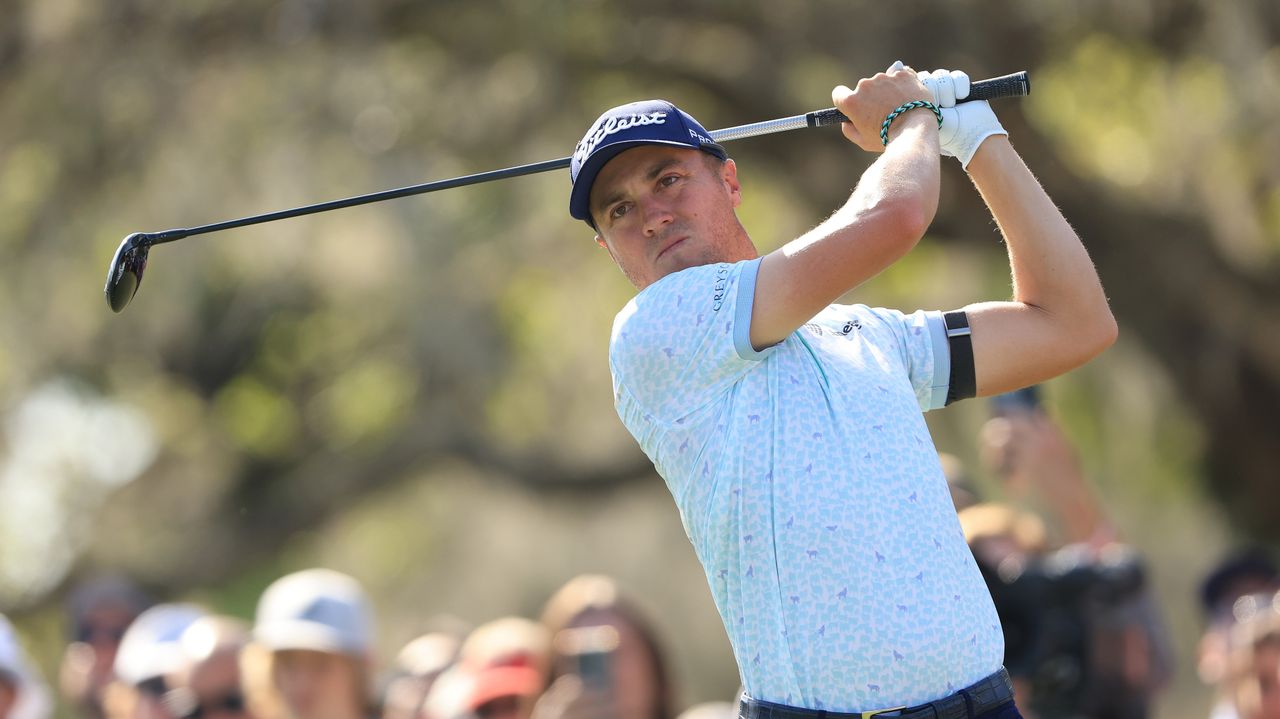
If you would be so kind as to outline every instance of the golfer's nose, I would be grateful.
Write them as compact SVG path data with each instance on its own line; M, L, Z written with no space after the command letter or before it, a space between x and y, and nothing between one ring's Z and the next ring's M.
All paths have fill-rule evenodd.
M652 199L640 204L645 235L652 236L660 232L663 226L670 224L673 220L673 215L666 203Z

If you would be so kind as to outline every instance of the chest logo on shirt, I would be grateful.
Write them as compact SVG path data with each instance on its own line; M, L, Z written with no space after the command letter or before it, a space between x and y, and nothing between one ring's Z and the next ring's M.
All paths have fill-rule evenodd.
M839 334L847 336L853 331L862 329L862 325L859 319L848 320L839 331ZM816 323L809 323L803 326L812 333L818 336L824 336L828 330Z

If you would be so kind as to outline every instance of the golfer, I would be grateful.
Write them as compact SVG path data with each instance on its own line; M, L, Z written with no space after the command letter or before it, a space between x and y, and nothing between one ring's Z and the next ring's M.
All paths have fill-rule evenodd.
M594 227L599 242L639 291L616 317L609 350L617 412L670 487L730 638L743 681L741 716L778 718L886 714L933 719L1019 717L1002 663L1003 639L996 611L964 540L922 412L965 397L999 393L1043 381L1083 364L1113 343L1117 330L1096 273L1081 242L1016 153L987 102L954 103L967 91L967 75L942 71L920 75L896 62L888 71L832 91L835 104L849 119L842 131L858 148L881 154L863 174L847 203L814 229L761 258L735 213L744 196L734 162L695 119L667 102L646 101L613 108L597 119L572 156L570 214ZM940 153L960 159L1008 243L1014 299L971 305L957 312L901 311L833 303L910 251L931 224L939 198Z

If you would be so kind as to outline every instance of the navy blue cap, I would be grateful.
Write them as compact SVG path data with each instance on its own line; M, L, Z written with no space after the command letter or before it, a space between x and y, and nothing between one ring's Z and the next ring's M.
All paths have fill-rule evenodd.
M1233 585L1241 581L1254 580L1259 584L1270 585L1280 584L1280 568L1267 550L1256 546L1250 546L1233 552L1222 559L1202 580L1199 593L1202 607L1206 614L1211 614L1224 609L1230 609L1230 602L1237 598Z
M625 150L636 146L650 144L680 146L704 151L723 159L728 158L724 148L715 142L703 126L691 116L666 100L646 100L618 106L607 111L597 119L575 149L570 166L572 187L569 210L573 218L586 221L594 227L590 216L589 199L592 186L598 173L609 160Z

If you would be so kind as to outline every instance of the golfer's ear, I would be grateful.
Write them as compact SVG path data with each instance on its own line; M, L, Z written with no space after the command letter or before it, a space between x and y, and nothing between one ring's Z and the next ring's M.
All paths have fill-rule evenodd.
M599 246L603 248L608 249L606 244L601 235L597 234L595 236L595 241Z
M722 166L722 178L730 192L733 199L734 208L740 205L742 199L740 182L737 175L736 168L736 162L732 159L726 159Z

